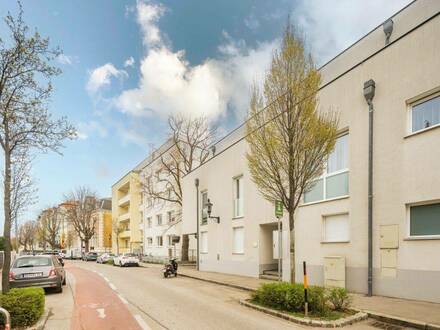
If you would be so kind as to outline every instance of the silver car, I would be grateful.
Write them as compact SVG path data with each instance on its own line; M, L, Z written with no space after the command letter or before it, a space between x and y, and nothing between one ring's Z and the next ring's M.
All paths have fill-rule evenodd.
M56 292L62 292L62 285L66 285L66 274L64 268L58 260L56 256L52 255L39 255L35 256L21 256L16 258L11 267L9 275L10 288L36 287L49 288L54 288Z

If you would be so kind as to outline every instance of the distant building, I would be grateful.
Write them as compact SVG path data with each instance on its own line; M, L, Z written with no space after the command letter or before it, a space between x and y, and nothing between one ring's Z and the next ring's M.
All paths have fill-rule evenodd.
M95 234L92 238L90 242L90 250L98 252L107 252L111 251L112 247L112 202L111 198L103 198L98 201L97 209L93 212L92 217L92 221L95 222Z

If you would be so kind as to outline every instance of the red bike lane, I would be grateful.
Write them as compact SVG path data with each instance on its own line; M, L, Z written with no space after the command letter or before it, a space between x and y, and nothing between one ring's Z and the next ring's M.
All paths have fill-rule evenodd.
M70 264L66 265L66 269L75 280L74 307L73 316L71 326L71 330L97 330L120 329L139 330L141 328L126 306L121 300L115 292L104 279L104 278L93 272Z

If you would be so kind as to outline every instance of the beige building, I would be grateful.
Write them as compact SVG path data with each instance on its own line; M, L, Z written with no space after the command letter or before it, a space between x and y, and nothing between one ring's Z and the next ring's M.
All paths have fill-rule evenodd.
M103 198L98 201L97 209L93 212L92 216L92 220L95 224L95 234L92 238L90 242L90 249L99 253L108 252L112 250L112 202L110 198Z
M322 83L319 93L319 102L322 109L334 108L340 115L340 135L334 151L328 161L325 172L312 189L306 193L296 215L296 280L301 281L302 262L307 261L310 284L346 286L352 292L368 293L368 219L369 109L364 96L364 83L371 79L375 81L373 137L372 272L372 294L440 302L440 185L440 150L437 146L440 134L440 1L420 0L414 2L392 17L392 21L378 27L336 57L320 68ZM245 158L247 146L243 138L243 129L238 129L216 146L216 154L206 163L184 178L183 233L195 233L199 222L200 269L258 277L268 269L276 269L278 257L278 241L273 206L263 200L250 177ZM287 280L290 263L287 252L289 237L285 231L282 236L283 277ZM220 223L207 218L204 206L208 197L213 204L211 216L220 216ZM384 32L391 33L388 39Z
M119 234L118 243L114 230L112 234L112 251L116 254L119 247L119 253L131 252L138 253L142 253L142 236L140 226L141 220L140 205L142 200L141 197L139 181L139 171L135 169L132 170L119 180L112 186L112 213L113 221L117 222L119 227L123 230Z

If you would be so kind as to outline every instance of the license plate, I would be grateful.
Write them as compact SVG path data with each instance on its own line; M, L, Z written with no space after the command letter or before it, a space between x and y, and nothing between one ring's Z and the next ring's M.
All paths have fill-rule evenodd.
M28 274L23 274L23 278L33 278L40 277L44 274L40 273L26 273Z

